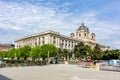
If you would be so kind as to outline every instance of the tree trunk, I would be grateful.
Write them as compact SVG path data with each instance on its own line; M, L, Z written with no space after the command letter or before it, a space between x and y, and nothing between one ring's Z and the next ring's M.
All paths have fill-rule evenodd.
M27 57L24 57L24 60L27 60Z
M18 60L21 58L17 57L17 61Z
M67 60L67 54L66 56L66 62Z

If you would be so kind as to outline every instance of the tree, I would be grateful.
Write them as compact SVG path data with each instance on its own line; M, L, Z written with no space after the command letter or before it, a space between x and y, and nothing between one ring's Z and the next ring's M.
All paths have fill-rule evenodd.
M63 51L59 48L58 47L59 58L62 58L63 56Z
M49 53L50 58L51 57L55 57L57 52L57 48L52 44L46 44L42 45L40 50L41 52L41 56L42 58L46 58L48 55L48 51Z
M63 49L63 56L66 60L66 62L69 54L69 51L67 49Z
M16 50L17 49L13 48L7 52L7 57L12 59L15 58Z
M104 52L100 49L100 45L99 44L95 44L97 45L93 48L91 53L90 54L91 59L96 60L102 59L101 58L101 57L103 53Z
M105 50L102 56L102 59L106 60L115 59L119 59L120 54L119 50L107 50L106 52Z
M71 59L74 54L73 53L75 52L71 51L69 53L69 59L70 61L70 57Z
M32 59L39 58L41 57L41 50L40 52L41 47L39 46L35 46L37 47L32 48L30 52L30 57L34 58Z
M74 49L75 57L81 59L86 59L89 55L87 54L91 53L91 47L87 45L83 45L85 44L83 42L79 43L78 45L76 45Z
M120 50L118 48L118 58L120 61Z
M20 52L21 48L17 48L19 49L16 49L16 56L17 60L19 60L21 56L21 50Z
M61 58L63 61L65 57L66 61L69 55L69 61L71 56L72 57L73 52L70 52L66 49L60 50L62 49L58 48L59 58Z
M31 49L31 47L29 46L25 46L18 49L18 55L16 55L22 58L23 56L24 60L28 59L26 58L29 57Z
M2 60L5 56L5 52L1 51L0 53L0 57Z
M0 50L0 60L2 57L2 52Z

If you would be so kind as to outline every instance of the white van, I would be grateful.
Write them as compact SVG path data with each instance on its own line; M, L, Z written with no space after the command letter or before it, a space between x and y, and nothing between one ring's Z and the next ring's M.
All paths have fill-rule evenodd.
M115 67L119 67L120 65L120 60L111 60L109 61L110 65L111 65Z

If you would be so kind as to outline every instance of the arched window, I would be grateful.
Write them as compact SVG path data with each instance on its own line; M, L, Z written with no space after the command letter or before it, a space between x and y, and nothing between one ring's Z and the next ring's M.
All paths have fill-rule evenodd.
M92 36L92 40L94 37L95 36Z
M86 36L86 33L83 35Z
M81 37L81 34L79 34L79 37Z

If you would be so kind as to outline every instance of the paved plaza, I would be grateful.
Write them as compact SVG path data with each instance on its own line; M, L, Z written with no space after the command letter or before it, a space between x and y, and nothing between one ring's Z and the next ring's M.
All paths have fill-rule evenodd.
M85 68L81 68L77 65L71 65L59 64L57 65L51 65L41 66L37 66L21 67L14 67L0 68L0 80L120 80L120 72L106 71L100 71L93 69Z

